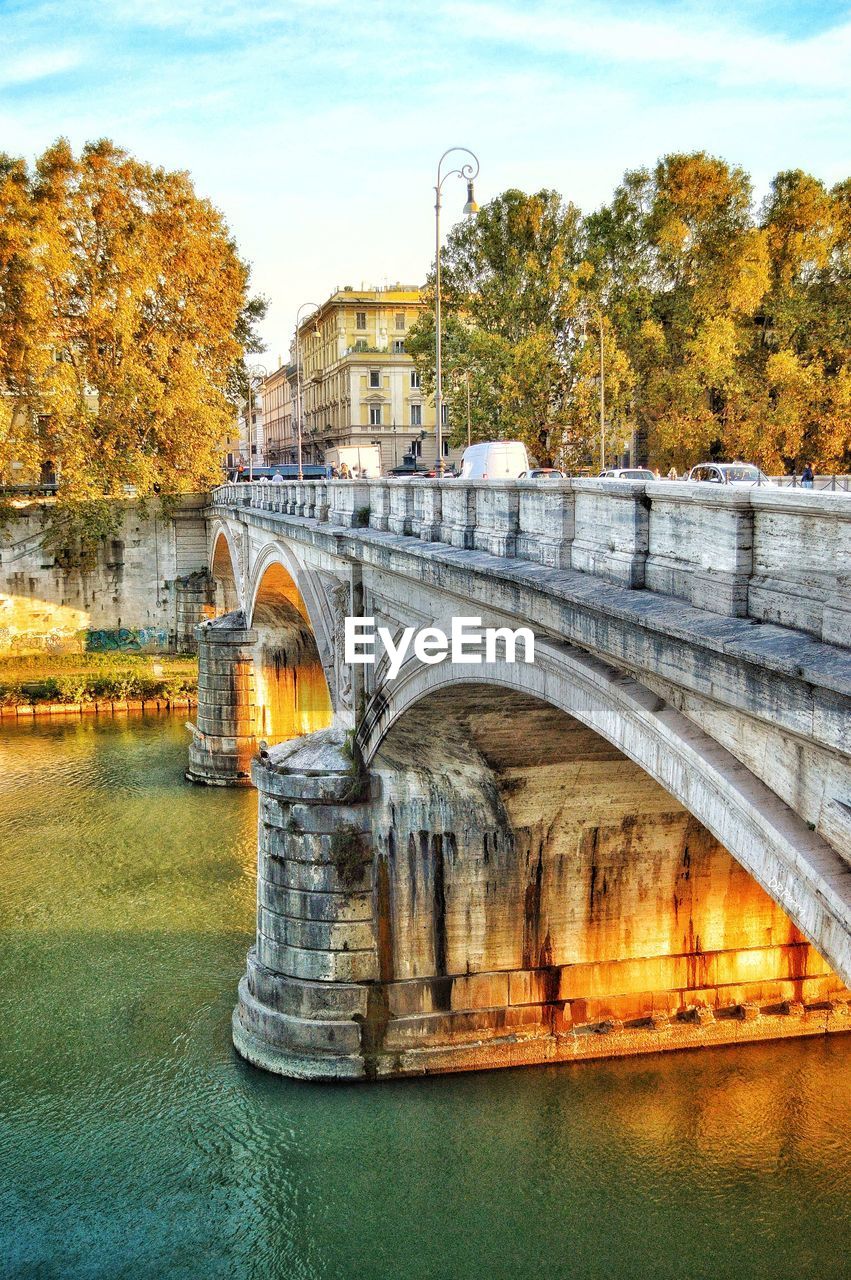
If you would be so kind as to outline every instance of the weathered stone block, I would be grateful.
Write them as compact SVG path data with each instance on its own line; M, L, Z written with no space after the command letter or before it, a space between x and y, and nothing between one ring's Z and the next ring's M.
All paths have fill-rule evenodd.
M372 921L330 921L323 919L307 919L283 915L262 906L258 906L258 932L275 941L299 948L308 948L319 951L348 951L369 950L373 944Z
M575 499L571 480L541 480L519 481L519 531L517 541L517 556L554 568L569 568L571 564L571 549L575 528Z
M644 481L573 480L575 499L575 529L571 552L571 564L573 568L634 588L645 586L645 564L648 550L649 506Z
M330 502L329 519L331 524L352 528L356 527L363 522L363 512L369 512L370 504L370 487L365 482L348 480L333 480L328 482L329 498Z
M435 485L426 480L409 480L413 496L413 511L411 533L424 542L435 542L440 540L441 514L441 490L439 485Z
M731 616L745 616L747 612L748 587L753 561L753 515L749 491L729 487L681 483L660 482L647 484L646 491L651 501L645 581L647 588L684 599L701 608Z
M303 949L279 942L263 933L258 933L256 947L258 960L268 968L286 976L315 981L350 983L376 980L379 976L375 950L349 951L321 951L313 949Z
M519 522L519 492L515 481L473 481L471 485L475 488L476 502L476 525L474 533L474 548L496 556L515 557Z
M372 921L372 892L309 892L287 888L267 879L258 878L258 902L260 906L279 914L306 920L318 920L332 922Z
M474 486L459 479L441 481L441 520L439 534L439 540L452 546L467 549L473 549L476 523L476 491Z
M391 478L388 482L388 487L390 498L390 510L388 520L389 531L401 536L412 534L413 506L413 494L410 481L404 478L396 479Z
M370 483L370 506L369 527L379 530L388 530L390 514L390 493L387 480L376 479Z

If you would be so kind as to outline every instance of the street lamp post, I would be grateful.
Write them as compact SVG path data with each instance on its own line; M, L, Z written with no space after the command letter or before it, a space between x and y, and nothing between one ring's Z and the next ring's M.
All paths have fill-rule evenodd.
M600 462L601 470L605 470L605 390L604 367L604 333L602 312L598 311L597 316L599 324L600 366L600 432L601 440L600 447L601 455Z
M308 307L312 308L317 312L320 308L320 304L305 302L299 306L297 311L296 328L296 365L297 387L297 453L298 481L303 480L303 455L302 444L303 422L303 396L301 367L300 317L303 310ZM318 333L318 325L315 324L314 332Z
M247 384L247 417L246 422L248 443L249 465L249 482L253 481L253 451L252 394L255 387L260 386L268 373L264 366L257 364L246 368Z
M449 176L457 176L467 182L467 200L463 209L464 215L471 216L479 211L475 200L473 183L479 172L479 160L469 148L453 146L445 151L439 160L435 190L435 228L436 262L435 313L436 326L435 349L436 360L435 399L437 454L436 471L439 477L443 471L442 390L441 307L440 213L442 185ZM468 161L459 167L441 174L442 165L447 156L455 151L471 156L472 162Z

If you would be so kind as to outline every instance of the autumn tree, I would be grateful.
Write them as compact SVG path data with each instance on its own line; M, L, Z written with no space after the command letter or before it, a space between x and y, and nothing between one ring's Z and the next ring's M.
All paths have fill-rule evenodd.
M753 318L769 282L765 233L752 224L750 180L743 170L702 153L664 157L652 171L644 169L627 173L610 206L588 219L589 258L608 285L605 309L632 370L635 425L657 462L687 465L699 457L721 452L742 411L739 359L752 340Z
M220 475L220 448L228 432L244 351L256 348L253 328L265 305L248 295L248 271L218 210L196 194L189 176L145 165L107 140L87 145L77 157L64 139L47 149L30 172L22 160L0 156L0 381L5 387L6 421L0 425L0 470L16 459L35 467L51 461L60 476L59 504L78 515L84 504L124 493L128 484L143 498L156 490L183 492L206 487Z
M743 367L744 403L730 446L774 469L800 468L807 460L823 471L845 470L851 462L851 182L847 181L829 190L817 179L799 170L778 174L762 207L761 226L768 247L769 286L754 319L753 340Z
M466 379L471 379L472 433L473 439L523 439L539 462L552 462L565 444L569 430L567 409L572 375L571 331L577 320L576 271L583 258L580 211L549 189L531 195L510 189L483 207L476 218L453 226L441 255L444 320L444 397L449 411L450 437L455 444L466 443ZM407 341L427 391L434 391L434 312L427 309Z

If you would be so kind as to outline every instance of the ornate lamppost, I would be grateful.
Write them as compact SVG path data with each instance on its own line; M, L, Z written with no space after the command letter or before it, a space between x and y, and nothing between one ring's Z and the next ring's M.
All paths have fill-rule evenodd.
M296 366L297 388L297 453L298 481L303 480L303 460L302 443L303 421L303 395L301 371L301 356L300 323L301 312L306 308L313 308L315 312L320 310L320 304L305 302L299 306L297 311L296 328ZM314 323L314 333L319 334L318 324Z
M479 172L479 159L469 148L453 146L443 153L438 164L435 197L436 286L435 291L435 311L436 327L435 350L436 359L435 378L435 402L437 455L436 470L438 477L443 471L442 374L441 328L441 283L440 228L441 193L443 184L448 177L457 176L467 183L467 200L463 209L464 215L471 216L479 212L474 196L474 181ZM441 173L444 160L453 152L461 152L472 158L458 168L449 170L445 174Z
M606 468L605 455L606 438L605 419L605 384L604 361L604 329L602 312L598 309L596 313L599 329L600 363L600 467L602 472Z

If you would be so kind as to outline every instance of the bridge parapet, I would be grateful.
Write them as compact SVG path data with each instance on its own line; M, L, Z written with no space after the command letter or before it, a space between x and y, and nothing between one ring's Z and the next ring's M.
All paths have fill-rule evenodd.
M354 529L363 526L422 541L485 552L503 558L520 558L554 568L573 569L629 588L648 588L716 614L776 623L807 633L832 644L851 647L851 495L841 492L820 492L761 487L743 489L675 482L629 482L593 479L492 481L390 479L222 485L213 492L214 506L244 507Z

